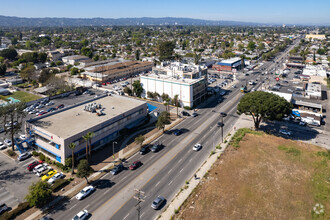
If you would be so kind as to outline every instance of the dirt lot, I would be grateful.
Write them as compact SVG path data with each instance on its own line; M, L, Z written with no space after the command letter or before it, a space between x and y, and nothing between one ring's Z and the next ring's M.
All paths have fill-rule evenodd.
M248 134L241 140L239 148L229 147L201 182L174 217L174 219L295 219L330 219L330 206L329 200L330 190L330 156L328 151L318 147L273 136L265 135ZM315 211L322 213L316 215Z

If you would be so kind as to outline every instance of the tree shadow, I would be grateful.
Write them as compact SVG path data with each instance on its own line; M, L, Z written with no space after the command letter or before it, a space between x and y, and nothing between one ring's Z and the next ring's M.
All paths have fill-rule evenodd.
M53 214L59 211L63 211L67 210L67 207L70 202L70 198L66 196L59 195L57 196L53 196L50 203L41 208L43 214Z
M93 185L95 188L100 189L104 189L113 187L115 184L115 182L112 182L108 179L101 179L94 181L90 184Z

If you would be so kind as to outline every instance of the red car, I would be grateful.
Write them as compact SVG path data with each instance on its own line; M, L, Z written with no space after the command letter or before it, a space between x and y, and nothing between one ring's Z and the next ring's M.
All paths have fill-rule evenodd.
M64 108L64 104L60 104L60 105L56 107L56 109L60 109Z
M49 112L43 111L38 113L37 112L37 116L41 116L48 113Z
M131 170L134 170L141 166L142 165L141 161L135 161L135 163L134 161L130 167L129 165L129 169Z
M32 171L36 166L43 163L43 161L39 160L40 161L35 161L28 165L27 168L28 171Z
M102 85L106 85L106 83L102 83Z

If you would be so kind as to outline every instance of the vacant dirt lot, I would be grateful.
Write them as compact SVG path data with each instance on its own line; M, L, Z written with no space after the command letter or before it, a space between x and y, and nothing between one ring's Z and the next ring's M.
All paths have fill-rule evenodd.
M243 219L330 219L330 205L329 201L330 185L329 152L321 148L303 143L293 141L261 133L260 135L254 134L246 134L239 144L240 148L229 147L216 163L208 174L203 178L201 183L194 191L174 217L174 219ZM322 214L316 214L313 210L315 206L316 211Z

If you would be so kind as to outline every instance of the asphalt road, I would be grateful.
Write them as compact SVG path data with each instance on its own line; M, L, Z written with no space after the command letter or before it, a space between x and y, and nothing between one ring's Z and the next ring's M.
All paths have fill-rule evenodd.
M51 213L49 216L55 219L70 219L81 210L86 209L92 214L91 219L137 219L136 201L133 197L136 193L134 189L139 189L145 192L144 202L141 203L140 219L155 219L161 212L161 210L155 211L150 206L153 200L159 195L164 196L169 203L186 180L190 178L197 169L201 166L203 162L209 155L215 144L221 142L221 130L215 125L220 121L219 112L225 112L229 115L224 118L224 134L226 135L238 118L236 114L236 106L243 94L239 92L239 87L242 82L237 82L238 87L225 96L225 101L217 105L217 97L213 97L212 101L206 106L198 111L199 116L187 118L175 128L183 128L185 132L179 136L175 136L172 134L164 134L160 138L154 142L163 143L166 147L157 153L150 152L145 155L135 154L125 165L127 168L134 160L139 160L144 164L135 171L125 170L115 176L107 174L100 180L96 186L97 190L93 194L81 201L72 198L68 203L63 204ZM191 149L195 143L200 143L204 146L199 152L195 152ZM247 77L243 77L242 80L254 80L259 77L259 73ZM273 67L272 63L267 62L265 66L265 71ZM258 84L253 86L256 90L262 83L258 80ZM281 57L286 56L282 52ZM251 89L250 85L247 89Z

